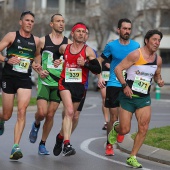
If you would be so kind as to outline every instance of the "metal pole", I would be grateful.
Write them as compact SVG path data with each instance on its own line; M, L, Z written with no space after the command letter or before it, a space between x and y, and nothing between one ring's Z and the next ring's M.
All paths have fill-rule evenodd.
M62 14L62 15L65 19L65 0L59 0L59 13Z

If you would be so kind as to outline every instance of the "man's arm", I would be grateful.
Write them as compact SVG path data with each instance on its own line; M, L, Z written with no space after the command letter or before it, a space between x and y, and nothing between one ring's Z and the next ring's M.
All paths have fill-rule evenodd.
M65 50L67 46L67 44L64 44L59 47L59 52L60 54L64 54Z
M83 65L85 65L83 66L89 69L89 70L95 74L100 74L101 72L101 67L99 62L96 57L96 55L93 49L89 47L87 47L86 50L86 56L88 57L88 61L85 61Z
M118 79L121 84L125 84L126 82L122 73L124 69L125 70L126 70L132 66L139 58L139 52L140 51L136 50L132 52L126 57L120 62L122 63L120 63L116 66L115 71L114 69L116 75Z
M36 47L37 47L35 55L34 62L32 64L32 68L39 74L41 78L45 78L49 74L47 70L42 70L41 64L42 60L41 51L44 47L45 41L45 37L40 38L40 39L37 37L35 37Z
M162 62L162 58L159 56L158 55L157 62L157 66L158 66L154 76L154 80L158 85L160 87L164 86L164 81L162 80L161 73Z
M129 68L139 59L139 55L140 55L138 50L134 50L136 51L131 52L127 57L123 59L121 63L116 66L115 70L114 70L117 77L119 81L122 85L124 94L128 97L132 98L133 93L129 86L127 84L125 80L122 72L124 71L122 70L127 70Z
M43 47L45 42L45 38L43 37L41 38L35 37L36 47L36 53L35 54L34 63L39 64L41 64L41 50Z
M7 33L1 41L0 43L0 61L5 62L5 58L7 58L1 54L1 53L5 48L10 47L14 40L16 36L16 32L10 32L8 33ZM10 64L16 64L20 62L20 61L17 57L11 56L12 57L8 58L6 62L8 62Z

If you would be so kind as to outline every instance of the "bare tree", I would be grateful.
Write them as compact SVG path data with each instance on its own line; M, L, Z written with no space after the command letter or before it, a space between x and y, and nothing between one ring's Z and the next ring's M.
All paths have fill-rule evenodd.
M133 14L136 12L132 9L134 9L133 2L136 2L133 0L129 1L125 0L120 0L122 1L116 0L110 0L108 1L101 1L100 4L100 16L88 16L90 21L91 28L94 32L96 39L98 47L98 51L101 51L106 43L110 32L112 32L116 33L117 27L117 23L120 18L128 18L132 20L134 20L136 14ZM133 10L134 12L132 12Z

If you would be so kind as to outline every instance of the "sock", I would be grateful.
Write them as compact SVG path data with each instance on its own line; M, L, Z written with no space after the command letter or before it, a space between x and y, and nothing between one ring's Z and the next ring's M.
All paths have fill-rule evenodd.
M63 140L64 138L64 136L63 136L59 133L57 136L58 139Z
M70 140L65 140L64 142L64 146L65 145L70 143Z
M36 125L38 124L34 123L35 127L38 128L40 127L40 124Z
M42 139L39 144L40 145L45 145L46 141L42 141Z
M15 147L19 147L19 144L15 144L14 143L13 148Z

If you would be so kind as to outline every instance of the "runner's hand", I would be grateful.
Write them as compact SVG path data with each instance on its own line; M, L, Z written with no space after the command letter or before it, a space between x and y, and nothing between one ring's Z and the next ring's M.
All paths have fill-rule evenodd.
M133 93L130 87L128 86L126 86L123 90L124 94L128 97L132 98Z
M98 79L98 87L101 88L101 89L107 87L105 85L105 81L102 77L101 75Z
M164 81L161 79L162 80L158 80L157 83L159 87L163 87L164 85Z
M80 56L77 60L77 65L82 66L84 66L85 61L82 55L80 53Z
M46 78L49 74L50 73L46 70L43 70L39 72L40 77L42 78Z
M17 64L21 63L20 62L20 60L17 56L13 56L10 58L9 59L7 63L12 65Z
M57 67L62 63L62 60L60 59L56 59L54 62L54 67L58 68Z

